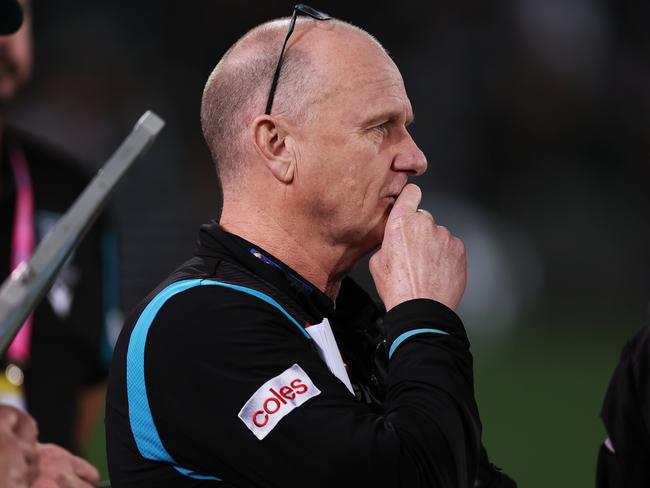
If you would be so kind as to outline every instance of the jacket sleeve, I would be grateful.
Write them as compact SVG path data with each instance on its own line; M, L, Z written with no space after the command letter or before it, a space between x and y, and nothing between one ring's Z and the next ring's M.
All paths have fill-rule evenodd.
M146 339L145 366L147 393L153 419L165 448L178 464L207 476L213 476L237 486L290 487L370 486L375 487L472 487L476 476L480 445L480 423L473 393L472 360L462 323L451 310L432 300L415 300L401 304L386 314L384 322L388 332L390 352L388 394L380 413L357 400L323 362L301 330L273 306L257 298L230 290L201 287L171 298L158 313Z
M650 477L650 466L647 461L650 445L650 326L646 325L625 346L608 387L601 414L607 433L607 439L600 447L597 466L597 488L628 488L646 485Z

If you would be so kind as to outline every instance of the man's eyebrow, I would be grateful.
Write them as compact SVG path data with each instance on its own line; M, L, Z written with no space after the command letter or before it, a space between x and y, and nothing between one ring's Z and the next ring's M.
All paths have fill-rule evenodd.
M362 125L367 126L371 126L375 124L386 122L393 122L399 120L403 113L396 111L386 111L369 116L364 119ZM406 118L405 126L409 126L413 123L415 118L413 114L412 114Z

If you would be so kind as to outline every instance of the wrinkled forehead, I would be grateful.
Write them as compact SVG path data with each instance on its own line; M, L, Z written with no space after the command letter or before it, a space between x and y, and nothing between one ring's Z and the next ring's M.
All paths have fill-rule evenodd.
M337 92L342 95L372 99L378 96L386 96L407 100L404 83L401 74L391 60L378 62L367 60L339 66L334 71L331 81Z
M405 112L407 118L412 118L412 110L400 71L388 54L381 47L371 40L362 38L347 42L335 43L325 55L326 61L323 66L328 71L324 77L324 91L330 91L326 99L344 106L381 106L393 112Z
M309 55L313 66L317 72L316 98L327 104L329 110L336 106L353 109L363 106L382 105L388 107L394 112L398 111L407 113L407 118L412 118L412 110L406 92L400 71L380 43L367 33L349 24L337 20L319 22L309 19L300 19L286 49L298 48ZM276 33L286 34L289 20L284 19L269 24ZM278 51L281 43L278 39Z

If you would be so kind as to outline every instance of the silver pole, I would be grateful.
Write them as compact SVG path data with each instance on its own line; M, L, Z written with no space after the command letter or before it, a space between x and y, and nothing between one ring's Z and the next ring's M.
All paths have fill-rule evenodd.
M58 272L106 205L117 184L134 161L143 154L164 126L164 121L153 112L147 111L138 121L132 131L85 189L66 213L42 241L29 261L18 266L0 287L0 355L5 352L25 320L38 304L53 282Z

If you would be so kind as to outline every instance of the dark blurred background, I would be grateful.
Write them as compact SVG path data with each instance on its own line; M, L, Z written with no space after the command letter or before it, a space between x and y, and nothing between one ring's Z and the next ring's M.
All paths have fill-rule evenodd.
M425 193L424 207L466 241L469 258L469 285L461 313L472 337L476 361L477 389L487 444L493 458L526 487L593 486L596 452L605 434L597 418L604 391L625 338L645 321L650 295L650 2L622 0L516 0L485 2L460 0L421 3L328 1L312 5L376 34L402 71L417 116L412 133L427 156L430 170L418 181ZM152 0L34 1L35 78L10 116L11 122L58 144L87 163L90 170L98 169L145 109L154 109L168 124L146 158L136 164L111 201L121 231L122 302L127 312L192 251L198 225L219 216L221 199L208 152L200 134L199 111L203 84L225 50L250 28L266 20L291 14L293 3L280 1ZM104 466L101 433L88 455ZM364 263L354 274L372 290Z

